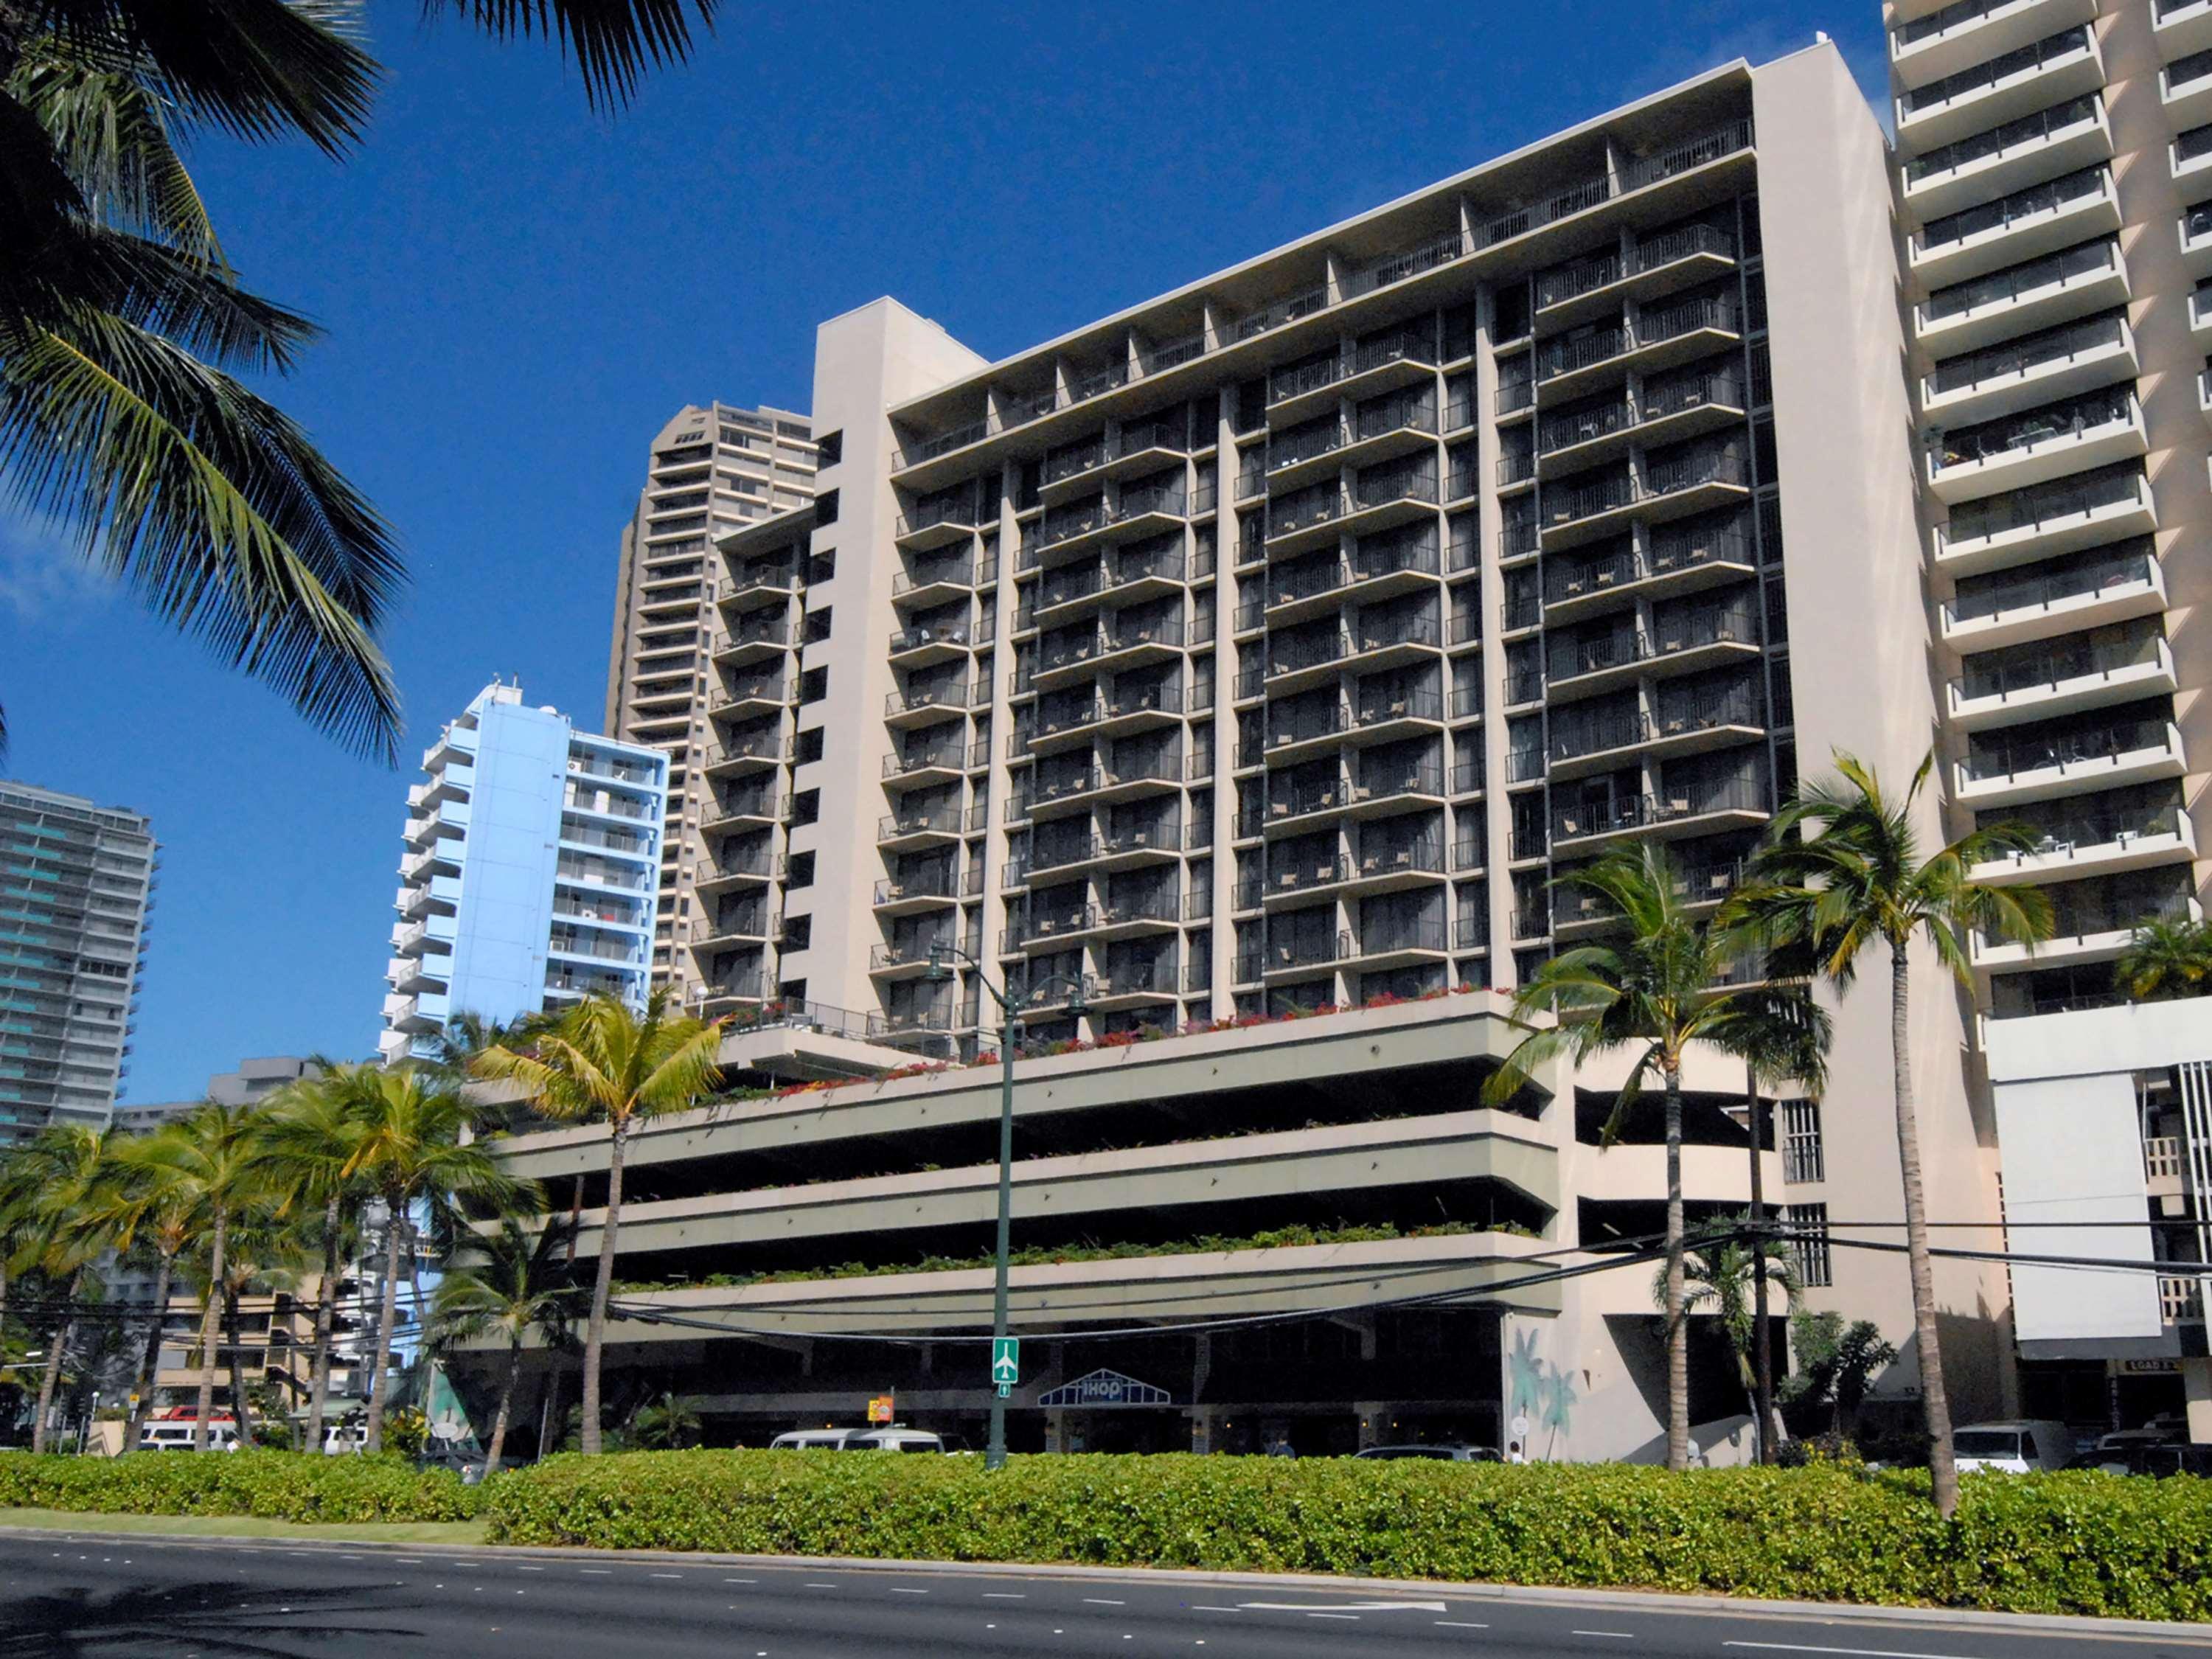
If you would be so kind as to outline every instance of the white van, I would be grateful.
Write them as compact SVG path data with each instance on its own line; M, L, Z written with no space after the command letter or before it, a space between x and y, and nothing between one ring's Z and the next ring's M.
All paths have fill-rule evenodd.
M188 1451L194 1449L195 1422L170 1420L149 1424L142 1432L138 1443L139 1450ZM240 1446L236 1425L230 1422L210 1422L207 1433L207 1449L234 1452Z
M854 1431L840 1429L824 1429L788 1432L776 1437L770 1443L770 1449L842 1449L846 1439Z
M935 1433L897 1427L871 1429L828 1429L792 1431L777 1437L770 1443L770 1449L818 1449L854 1451L883 1451L944 1454L947 1449L942 1437Z
M2075 1455L2073 1434L2063 1423L2040 1419L1997 1421L1966 1425L1953 1431L1953 1450L1959 1472L1990 1471L2018 1474L2056 1471L2066 1468Z

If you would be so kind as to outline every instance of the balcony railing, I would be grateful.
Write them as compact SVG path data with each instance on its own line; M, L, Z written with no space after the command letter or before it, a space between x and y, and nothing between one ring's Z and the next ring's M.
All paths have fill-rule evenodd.
M2127 386L2109 388L1973 427L1945 433L1933 459L1938 471L1988 461L2070 435L2078 439L2092 430L2136 419L2137 411L2131 383Z
M2139 463L2129 463L1970 501L1954 508L1940 538L1945 544L1979 539L2137 501L2143 492L2143 474Z
M2116 759L2124 755L2166 747L2171 728L2163 719L2138 719L2067 732L2023 733L1972 741L1962 765L1968 781L1984 781L2089 761Z
M1907 162L1906 177L1911 184L1950 173L1990 156L2046 138L2052 134L2098 118L2100 101L2093 95L2076 98L1928 152Z
M1985 89L2018 74L2091 50L2091 31L2087 24L2069 28L1903 94L1899 100L1899 112L1909 119Z
M2147 550L2051 574L2016 577L1960 592L1943 606L1947 624L1954 628L1965 623L2046 609L2067 600L2098 595L2114 588L2150 584L2156 579L2154 556Z
M1358 728L1383 725L1400 720L1440 721L1443 719L1443 697L1439 690L1411 689L1387 693L1364 694L1352 714L1352 725Z
M2057 179L2021 189L1993 202L1976 205L1929 222L1915 235L1916 246L1924 254L2022 219L2040 216L2109 191L2109 168L2100 164L2066 174Z
M1954 702L2008 697L2021 691L2053 689L2060 683L2111 675L2128 669L2150 667L2166 659L2164 636L2153 632L2136 641L2090 641L2079 636L2051 642L2040 649L2017 656L2004 652L1967 659L1964 672L1949 683Z
M959 834L963 816L957 807L946 806L932 810L889 814L879 819L878 840L884 841L924 834Z
M974 561L944 561L934 564L916 564L910 572L898 574L893 580L892 596L896 599L921 589L944 585L974 586L976 581L975 565Z
M2025 824L2036 836L2032 848L2002 855L2009 860L2069 853L2075 848L2107 846L2142 838L2179 835L2181 807L2177 800L2164 805L2096 811L2069 811L2062 802L2055 807L2027 807L2004 812L2007 822Z
M1998 378L2020 374L2120 343L2127 337L2123 316L2115 313L2028 336L1938 363L1927 380L1929 393L1941 396Z
M988 684L957 682L949 685L933 688L913 688L887 694L885 713L888 717L940 708L962 711L981 704L988 697Z

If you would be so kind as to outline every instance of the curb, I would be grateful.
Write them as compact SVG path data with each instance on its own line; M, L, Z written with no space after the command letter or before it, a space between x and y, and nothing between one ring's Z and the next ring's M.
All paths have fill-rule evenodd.
M1953 1608L1735 1597L1723 1594L1548 1587L1342 1576L1008 1562L968 1562L484 1544L471 1546L303 1538L293 1539L0 1526L0 1539L76 1538L117 1543L157 1540L206 1546L283 1544L286 1549L422 1553L433 1550L495 1559L605 1562L608 1560L947 1577L993 1576L1087 1582L1340 1592L1348 1590L1551 1606L1632 1608L1675 1614L1723 1617L1759 1615L1816 1622L1902 1626L2076 1637L2138 1637L2212 1646L2212 1624L2058 1614L2032 1614Z

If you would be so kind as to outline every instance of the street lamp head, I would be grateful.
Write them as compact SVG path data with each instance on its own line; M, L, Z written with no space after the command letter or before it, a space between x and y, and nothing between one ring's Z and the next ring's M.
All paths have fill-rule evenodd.
M945 960L945 948L941 943L933 943L929 948L928 963L924 977L927 982L942 983L952 978L952 970Z
M1086 987L1085 979L1079 975L1073 979L1066 1011L1071 1018L1081 1019L1087 1012L1085 992Z

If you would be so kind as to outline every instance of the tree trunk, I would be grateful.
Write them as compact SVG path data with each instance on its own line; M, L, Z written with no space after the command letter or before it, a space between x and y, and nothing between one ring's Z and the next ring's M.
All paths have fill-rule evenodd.
M508 1360L500 1393L483 1470L483 1479L488 1481L499 1468L509 1424L512 1405L520 1374L523 1354L523 1343L518 1337L511 1345Z
M151 1413L169 1290L173 1277L175 1252L167 1250L159 1255L154 1296L154 1316L135 1371L133 1393L137 1396L125 1426L122 1455L135 1451Z
M322 1272L316 1310L311 1369L310 1401L304 1450L318 1454L323 1450L327 1401L330 1352L339 1273L339 1246L340 1200L334 1195L325 1205Z
M1769 1320L1768 1286L1764 1237L1765 1218L1763 1192L1764 1107L1755 1074L1746 1067L1751 1141L1749 1188L1752 1229L1751 1244L1754 1319L1753 1347L1755 1388L1754 1408L1758 1462L1762 1465L1772 1462L1776 1429Z
M581 1449L586 1455L600 1452L601 1361L607 1304L610 1296L622 1191L625 1145L630 1121L626 1118L617 1124L611 1138L608 1194L583 1358Z
M239 1295L234 1288L226 1286L223 1292L225 1334L228 1354L227 1364L232 1404L240 1448L251 1450L255 1443L252 1412L246 1391L241 1357L241 1338L239 1325Z
M558 1417L562 1378L559 1353L550 1355L545 1393L541 1407L538 1455L542 1460L558 1449Z
M74 1308L84 1273L82 1267L71 1275L64 1291L64 1305L59 1322L52 1336L42 1372L33 1427L33 1452L42 1453L47 1449L49 1416L65 1352L74 1331Z
M1685 1308L1684 1218L1681 1173L1683 1119L1679 1065L1669 1065L1665 1070L1665 1127L1667 1187L1666 1231L1667 1436L1666 1466L1671 1472L1686 1470L1689 1461L1689 1430L1688 1379Z
M396 1295L401 1241L404 1229L403 1206L398 1200L388 1200L386 1261L380 1301L380 1314L375 1347L369 1356L371 1370L367 1420L366 1450L373 1455L381 1451L389 1368L386 1364L396 1313Z
M1893 1090L1910 1274L1926 1431L1929 1435L1933 1497L1940 1514L1948 1520L1956 1510L1959 1491L1948 1409L1941 1362L1918 1136L1909 1054L1909 941L1892 940Z
M216 1212L208 1279L209 1290L204 1302L199 1337L199 1380L197 1391L193 1449L197 1454L207 1450L209 1425L213 1407L217 1324L221 1310L220 1289L227 1268L228 1212L219 1207Z

